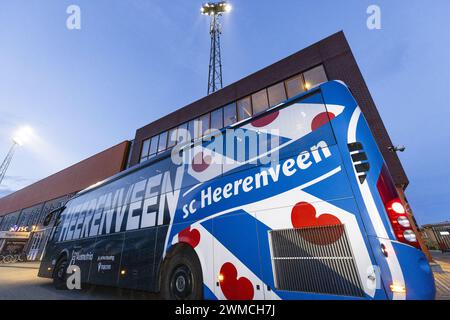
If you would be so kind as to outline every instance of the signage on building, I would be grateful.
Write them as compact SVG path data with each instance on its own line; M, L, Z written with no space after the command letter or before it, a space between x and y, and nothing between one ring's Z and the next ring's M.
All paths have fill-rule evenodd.
M28 239L30 235L30 232L16 231L0 231L0 239Z
M19 226L15 225L11 227L9 231L12 232L27 232L29 231L29 227L27 226L23 226L17 227Z

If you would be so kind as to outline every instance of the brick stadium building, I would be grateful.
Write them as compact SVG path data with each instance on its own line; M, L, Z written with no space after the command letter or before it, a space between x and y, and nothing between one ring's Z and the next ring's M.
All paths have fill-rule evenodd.
M43 251L52 223L49 228L44 228L42 224L44 219L49 212L63 204L77 192L95 183L105 179L125 169L129 148L129 142L125 141L117 145L103 151L65 169L7 196L0 199L0 232L4 233L13 228L18 227L29 231L33 230L27 243L23 243L25 252L32 260L39 259ZM7 244L7 239L0 239L0 253ZM21 244L15 242L16 246Z

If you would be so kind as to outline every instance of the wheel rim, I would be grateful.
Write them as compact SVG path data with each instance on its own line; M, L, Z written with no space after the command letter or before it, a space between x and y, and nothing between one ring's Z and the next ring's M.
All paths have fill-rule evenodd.
M193 276L191 271L189 267L185 265L179 265L173 272L170 281L170 290L173 297L177 299L186 299L192 292L193 280Z
M58 280L63 281L65 276L66 268L66 262L62 262L59 267L57 271L56 277L57 275Z

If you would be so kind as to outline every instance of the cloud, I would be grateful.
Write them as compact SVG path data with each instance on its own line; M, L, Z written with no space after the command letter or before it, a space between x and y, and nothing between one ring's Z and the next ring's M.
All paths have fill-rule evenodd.
M10 176L6 175L0 186L0 198L10 194L27 186L35 182L35 180L34 179L30 179L22 176Z

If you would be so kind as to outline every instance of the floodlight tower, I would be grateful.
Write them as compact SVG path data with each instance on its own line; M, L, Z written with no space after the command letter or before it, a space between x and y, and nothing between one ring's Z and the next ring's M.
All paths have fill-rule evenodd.
M9 150L0 167L0 186L6 174L7 170L9 167L14 154L16 147L22 145L26 142L27 142L30 137L32 133L32 129L29 127L21 127L15 134L12 139L13 144L12 145Z
M208 78L208 95L223 87L222 76L222 69L220 47L220 42L221 26L219 21L219 17L224 13L231 11L231 5L225 1L214 3L210 2L204 4L201 9L201 14L207 15L211 17L210 24L210 39L211 37L210 56Z

